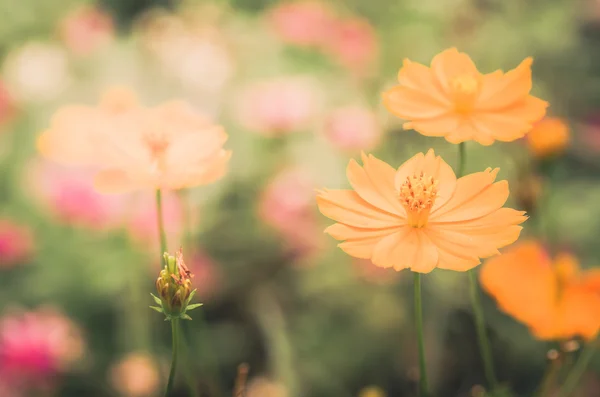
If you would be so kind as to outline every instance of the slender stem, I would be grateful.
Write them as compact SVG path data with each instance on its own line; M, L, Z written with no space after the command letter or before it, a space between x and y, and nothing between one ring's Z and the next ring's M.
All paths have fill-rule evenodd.
M167 245L165 229L164 224L162 202L162 193L160 189L157 189L156 192L157 220L158 227L160 242L160 246L161 250L160 254L162 256L167 250Z
M595 343L589 343L583 351L575 365L571 371L568 375L557 397L566 397L576 390L580 380L593 356L596 348Z
M556 353L556 357L549 357L550 361L538 390L535 394L536 397L542 397L549 396L559 374L564 360L564 356L563 352L559 352L556 350L551 350L548 354Z
M415 319L418 342L419 364L419 394L421 397L425 397L429 395L427 376L425 358L424 336L423 325L422 303L421 292L421 274L414 272L414 291L415 313Z
M475 320L479 348L483 363L485 376L489 386L494 390L498 386L494 371L492 354L490 345L486 330L485 318L479 295L476 270L472 269L468 271L470 287L470 297ZM459 155L457 175L458 178L463 177L466 160L466 144L463 142L459 144Z
M166 390L165 397L171 397L172 393L177 365L178 356L179 338L179 319L171 319L172 333L172 360L170 372Z

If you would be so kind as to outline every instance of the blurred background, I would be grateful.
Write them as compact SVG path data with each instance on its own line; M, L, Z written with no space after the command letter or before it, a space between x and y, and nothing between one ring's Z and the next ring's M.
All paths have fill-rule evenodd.
M180 396L192 396L183 382L188 378L200 396L230 396L239 364L249 364L248 397L357 397L415 396L418 365L412 314L412 274L376 268L370 262L348 258L322 230L331 223L317 212L314 198L317 187L346 188L345 168L349 159L367 150L396 167L416 153L432 147L451 165L456 165L457 146L408 131L381 106L381 92L393 84L404 57L427 64L435 54L452 45L470 54L482 72L514 68L524 57L533 56L534 94L551 102L548 114L554 122L541 137L487 147L467 143L467 172L498 166L511 186L511 206L531 213L521 238L536 238L578 254L583 267L599 265L600 204L600 2L596 0L352 0L291 2L271 0L0 0L0 397L148 397L162 395L170 358L170 326L148 308L160 265L153 194L149 192L105 197L92 190L90 174L48 162L37 155L34 141L60 106L77 103L95 104L106 87L132 86L147 106L180 97L226 127L233 155L229 175L211 186L167 194L165 212L170 250L182 246L203 306L183 328L186 343L177 389ZM438 396L477 396L484 378L478 351L465 274L438 270L424 278L425 323L430 377ZM534 340L524 326L501 313L487 296L485 302L498 376L518 396L532 396L543 375L551 344ZM598 359L583 379L580 396L599 396Z

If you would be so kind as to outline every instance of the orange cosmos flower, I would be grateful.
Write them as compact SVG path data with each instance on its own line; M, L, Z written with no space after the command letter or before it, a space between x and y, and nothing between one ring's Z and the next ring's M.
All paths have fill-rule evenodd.
M547 157L559 154L567 147L570 138L569 127L562 119L548 117L535 124L533 128L527 136L527 143L532 153L537 157Z
M318 208L326 216L338 222L325 230L337 240L346 240L338 246L352 257L370 259L376 265L382 267L392 267L397 270L407 268L420 273L428 273L436 267L459 271L465 271L477 266L482 258L498 254L498 248L508 245L517 239L523 227L517 226L526 219L524 212L502 207L507 199L509 193L507 181L494 182L498 169L475 173L457 179L451 167L431 150L426 155L421 152L406 162L397 170L371 155L362 155L363 167L352 159L347 168L347 176L354 190L323 190L317 197Z
M450 143L459 143L473 139L483 145L491 145L495 140L510 141L523 137L531 128L533 123L539 120L544 116L548 103L529 94L532 87L531 74L532 58L527 58L516 68L506 73L499 70L488 74L481 74L467 54L458 52L455 47L442 52L433 58L430 68L418 63L405 59L403 65L398 74L399 85L383 93L384 103L388 110L397 116L408 121L402 126L406 129L413 129L427 136L444 136Z
M50 129L39 138L38 146L42 154L57 162L81 165L91 165L99 168L94 181L96 189L103 193L119 193L142 188L173 190L211 183L225 174L230 154L223 146L228 137L222 127L211 124L206 118L198 114L186 102L174 101L151 108L139 107L129 96L111 94L97 107L74 106L61 109L54 118Z
M484 289L493 296L502 310L527 326L537 338L547 340L569 339L578 336L589 340L593 339L600 329L600 269L581 271L577 261L571 254L564 253L557 255L553 261L539 242L528 241L511 248L502 255L487 261L481 269L480 280Z

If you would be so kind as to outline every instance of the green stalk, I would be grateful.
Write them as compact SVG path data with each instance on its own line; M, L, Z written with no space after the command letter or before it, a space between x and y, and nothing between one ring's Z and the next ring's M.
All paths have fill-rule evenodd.
M579 382L595 353L596 348L595 343L589 343L586 347L581 354L577 362L571 371L568 375L557 397L567 397L573 393L576 389L579 384Z
M429 392L428 385L425 358L424 336L423 325L422 301L421 292L421 274L414 271L414 292L415 314L415 319L418 342L419 364L419 397L425 397L429 396Z
M170 371L166 390L165 397L168 397L172 395L172 391L173 389L178 357L179 337L179 319L171 319L172 333L172 358L171 367Z
M484 313L479 295L479 290L477 280L477 275L475 269L468 270L470 289L470 297L472 308L474 314L478 341L481 356L483 363L485 377L489 387L492 389L496 389L498 385L495 375L491 348L487 334L486 329ZM463 142L459 144L459 161L457 175L458 178L463 177L466 160L466 144Z
M161 253L160 251L161 258L166 251L167 253L167 246L166 235L164 225L163 215L162 200L162 193L160 189L157 189L156 192L157 220L158 228L160 241L160 245Z

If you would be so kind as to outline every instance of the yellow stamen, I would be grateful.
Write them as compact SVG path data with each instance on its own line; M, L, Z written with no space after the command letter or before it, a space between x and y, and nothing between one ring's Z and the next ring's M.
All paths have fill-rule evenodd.
M480 88L480 83L477 77L470 74L461 74L451 80L450 85L454 98L455 110L460 113L466 113L471 111Z
M408 176L405 182L400 186L399 193L399 198L407 213L408 224L413 227L418 228L424 227L427 223L431 209L437 196L439 182L432 177L425 175L422 172L418 175Z

